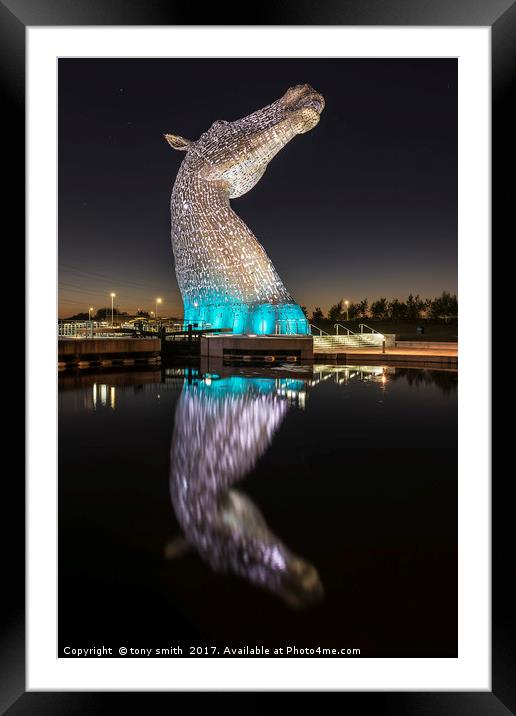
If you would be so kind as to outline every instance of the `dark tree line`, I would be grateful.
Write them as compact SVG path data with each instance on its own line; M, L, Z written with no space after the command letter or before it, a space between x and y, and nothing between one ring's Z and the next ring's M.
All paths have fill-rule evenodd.
M111 320L112 310L110 306L100 308L91 314L91 320L96 321L100 321ZM80 312L72 316L71 316L69 320L89 320L89 312ZM115 317L125 317L129 315L128 313L123 311L119 311L115 305L113 313Z
M410 294L404 302L396 298L389 300L383 296L370 304L367 298L357 303L351 303L345 305L343 299L331 306L326 317L320 307L315 307L311 319L313 323L319 320L328 320L334 322L362 320L368 319L398 321L403 320L412 321L424 318L447 321L458 316L458 305L457 296L444 291L439 297L424 300L418 295Z
M340 322L362 320L416 321L424 318L447 321L458 317L458 305L457 296L444 291L441 296L431 299L421 299L419 295L410 294L404 302L396 298L389 301L384 296L371 303L365 298L359 302L345 305L343 299L331 306L326 317L320 307L316 307L309 318L306 306L301 306L304 313L311 322L315 323L326 320L336 323ZM92 320L111 320L111 306L99 308L92 316ZM74 320L88 320L89 312L82 312L70 317ZM127 312L120 311L115 307L114 312L117 317L124 317L129 316ZM138 308L137 316L149 318L150 313Z

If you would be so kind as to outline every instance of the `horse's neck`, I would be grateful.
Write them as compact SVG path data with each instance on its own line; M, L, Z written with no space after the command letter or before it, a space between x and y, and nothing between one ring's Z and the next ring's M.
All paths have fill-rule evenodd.
M193 176L182 177L174 188L173 203L173 212L180 226L184 227L183 233L187 233L191 229L193 234L203 234L223 232L239 221L229 205L228 193L222 183L204 181L194 174Z
M180 177L174 188L172 204L173 222L173 241L178 279L181 287L186 276L191 276L190 264L193 255L203 273L204 287L211 295L223 295L228 291L245 303L265 303L271 301L289 303L291 299L263 248L251 231L230 206L227 190L222 183L207 182L196 175L185 175Z

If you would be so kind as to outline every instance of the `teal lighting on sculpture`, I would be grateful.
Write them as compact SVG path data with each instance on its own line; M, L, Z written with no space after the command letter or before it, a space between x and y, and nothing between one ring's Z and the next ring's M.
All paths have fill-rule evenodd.
M294 136L307 132L317 124L324 105L324 99L307 84L290 88L280 99L248 116L233 122L217 121L195 142L176 135L164 135L174 149L186 152L173 188L171 202L172 240L177 278L184 305L184 322L202 327L225 328L237 333L250 334L308 334L309 328L305 315L284 286L267 254L252 232L231 208L230 200L243 195L253 188L263 175L269 162Z

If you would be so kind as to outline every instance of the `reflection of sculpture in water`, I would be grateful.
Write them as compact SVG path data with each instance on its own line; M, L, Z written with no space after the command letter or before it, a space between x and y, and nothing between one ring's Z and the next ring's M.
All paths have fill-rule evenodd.
M215 381L210 386L203 382L185 386L177 408L171 450L171 469L170 484L173 506L187 540L215 571L231 572L275 593L291 606L301 607L319 600L324 593L316 569L291 551L271 532L259 510L247 496L231 487L246 476L265 452L288 409L288 403L274 392L276 381L272 379L258 380L233 377Z

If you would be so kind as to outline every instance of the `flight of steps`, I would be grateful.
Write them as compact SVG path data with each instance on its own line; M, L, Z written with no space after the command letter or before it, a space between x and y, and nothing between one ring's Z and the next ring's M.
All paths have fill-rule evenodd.
M349 349L357 348L362 349L381 349L384 338L382 334L365 333L361 334L339 335L313 335L314 353L321 353L344 352Z

